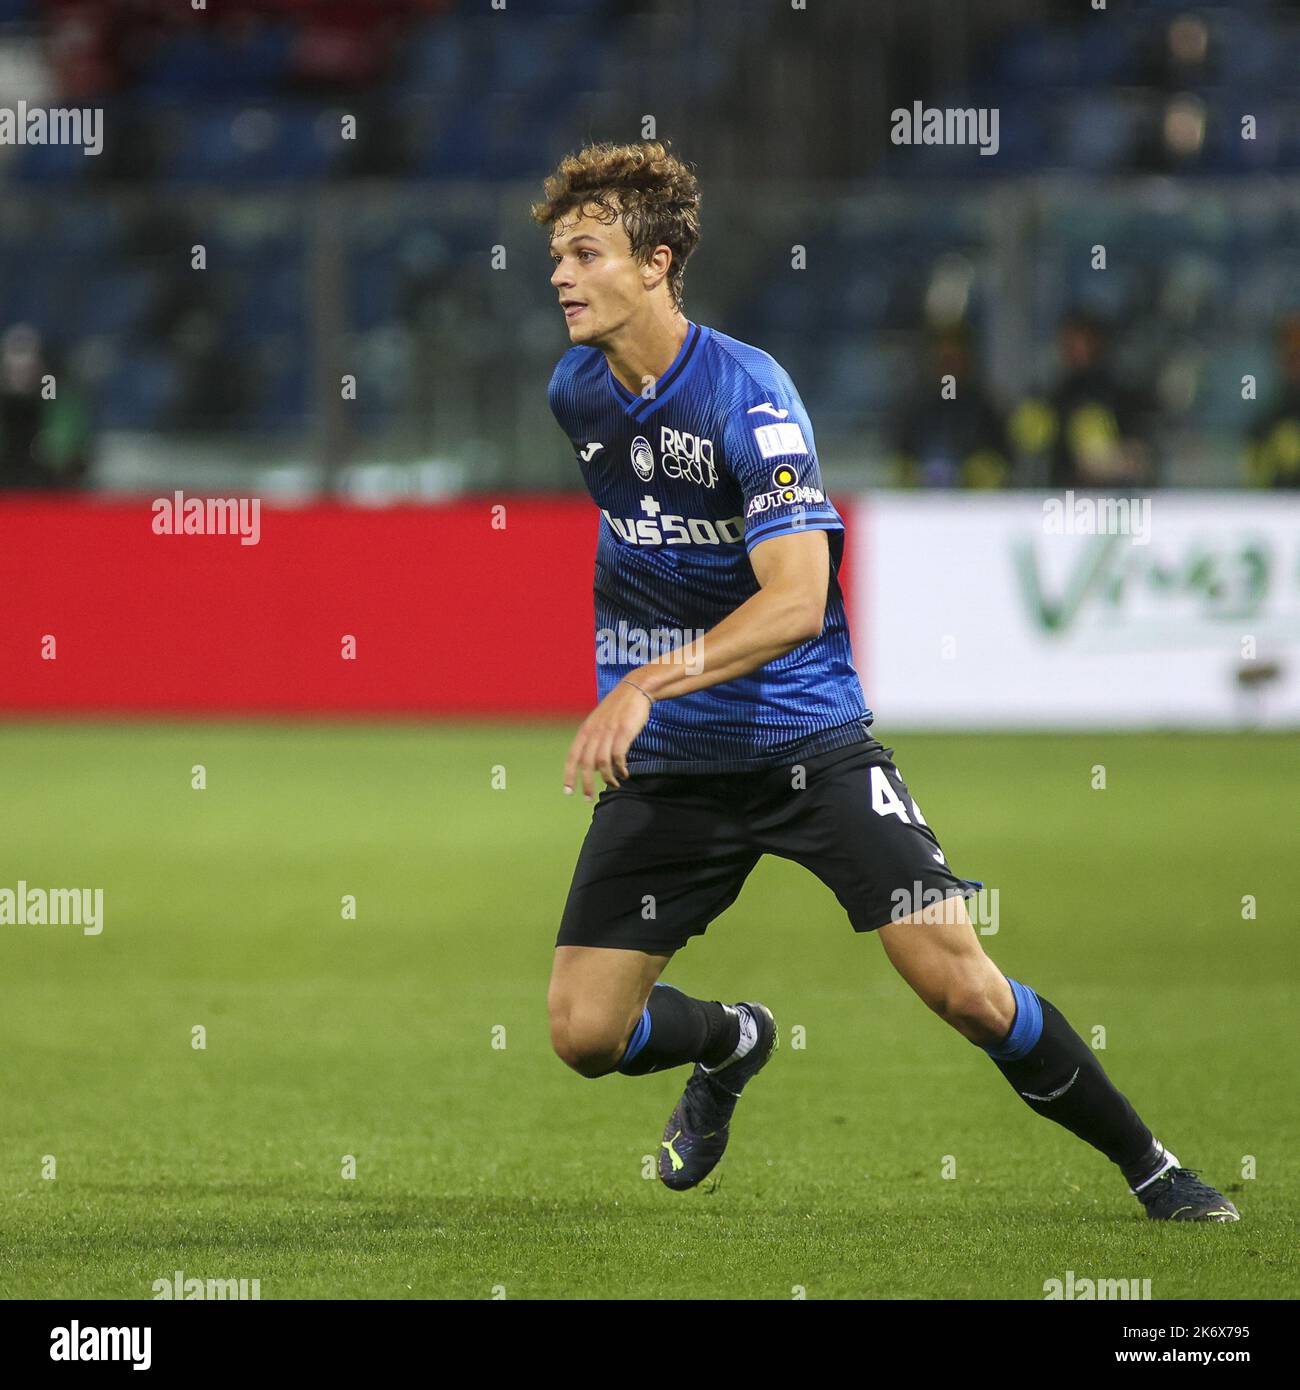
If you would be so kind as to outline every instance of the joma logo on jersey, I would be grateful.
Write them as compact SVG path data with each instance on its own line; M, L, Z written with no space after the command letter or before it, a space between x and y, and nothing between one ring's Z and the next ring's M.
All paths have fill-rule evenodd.
M710 489L715 485L717 478L713 454L714 450L713 441L662 425L660 444L661 462L664 474L669 477L682 479Z
M641 508L647 515L640 518L616 518L605 508L601 513L620 540L627 544L645 546L692 544L709 545L741 543L744 533L743 519L739 516L723 519L691 518L668 514L660 515L660 505L656 499L648 495L641 500Z

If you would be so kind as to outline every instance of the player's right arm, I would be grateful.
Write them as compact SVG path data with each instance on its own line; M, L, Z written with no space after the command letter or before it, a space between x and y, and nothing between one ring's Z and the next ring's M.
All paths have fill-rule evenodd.
M630 775L625 757L648 719L653 701L684 695L744 676L821 634L830 572L829 544L823 530L781 533L754 547L749 560L761 588L702 637L637 668L615 686L585 720L571 746L564 774L564 790L569 793L579 783L590 801L596 774L611 788Z
M821 635L830 575L829 547L825 531L794 529L772 535L750 551L750 563L760 588L702 637L664 654L630 673L628 678L654 700L685 695L744 676Z

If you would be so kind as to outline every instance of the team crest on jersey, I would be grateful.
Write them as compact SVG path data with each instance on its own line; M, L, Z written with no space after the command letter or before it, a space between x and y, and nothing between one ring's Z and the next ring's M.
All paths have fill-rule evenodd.
M653 477L655 463L653 451L649 441L642 436L637 436L632 443L630 453L632 465L638 477L643 481L648 482Z
M713 488L717 480L713 441L662 425L660 442L661 464L664 475L697 484L708 489Z

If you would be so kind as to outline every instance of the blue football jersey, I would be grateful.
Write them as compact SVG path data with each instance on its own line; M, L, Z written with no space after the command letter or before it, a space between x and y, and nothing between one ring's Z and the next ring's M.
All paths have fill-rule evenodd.
M577 345L563 355L549 384L550 407L575 450L585 483L600 512L594 586L598 698L637 667L706 633L760 589L748 553L769 538L811 528L827 531L832 569L821 635L747 675L654 704L647 724L628 751L629 769L645 773L746 771L775 766L863 740L872 718L855 671L838 571L844 544L843 522L824 492L810 420L790 377L768 353L692 322L680 351L648 396L631 393L614 377L601 350Z

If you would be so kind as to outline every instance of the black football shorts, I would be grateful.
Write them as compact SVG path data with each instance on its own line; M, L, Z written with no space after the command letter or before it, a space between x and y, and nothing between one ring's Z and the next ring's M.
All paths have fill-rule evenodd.
M634 774L617 788L605 788L594 805L592 821L580 852L556 944L672 952L700 933L737 898L746 877L766 852L804 865L835 893L856 932L870 932L950 895L968 896L982 885L955 876L892 761L892 751L868 736L864 742L763 771L725 774Z

